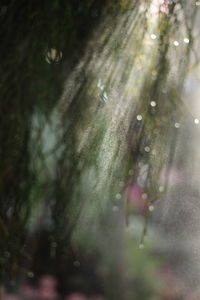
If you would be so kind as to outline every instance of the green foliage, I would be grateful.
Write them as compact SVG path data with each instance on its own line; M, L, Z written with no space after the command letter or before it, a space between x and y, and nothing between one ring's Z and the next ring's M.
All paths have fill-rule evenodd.
M184 50L185 62L175 63L170 39L176 31L182 34L182 27L178 20L174 2L169 5L169 14L159 12L157 26L147 14L150 8L150 2L146 1L77 1L19 1L13 0L5 2L0 14L2 47L0 51L2 60L1 66L0 139L1 148L0 193L0 263L1 281L5 282L26 269L18 263L27 256L26 237L33 227L37 228L39 214L50 210L48 234L60 245L74 243L76 248L85 244L95 248L95 237L97 233L107 246L112 231L115 243L118 235L124 236L120 229L126 215L125 202L126 182L137 181L141 163L148 165L148 175L144 183L144 189L154 202L158 197L158 185L161 169L170 162L171 144L166 145L166 137L170 131L174 140L174 124L182 106L179 94L187 67L191 44ZM147 280L152 271L152 263L147 254L138 250L130 243L127 248L133 255L133 276L137 275L136 281L142 281L142 290L137 291L135 297L147 300L147 294L153 294L155 285ZM121 193L122 201L118 207L121 214L113 218L113 208L116 193ZM152 50L146 33L154 29L157 36L157 43ZM192 23L188 22L194 14L188 15L183 26L191 41ZM158 153L156 157L143 151L146 145ZM156 100L156 109L149 105L151 100ZM173 74L180 71L180 78L176 81ZM187 6L184 2L180 9L185 13ZM125 181L125 187L119 188L119 181ZM142 114L142 122L138 123L137 114ZM128 173L130 168L134 170L134 175L130 177ZM103 255L105 249L98 243ZM124 276L120 273L118 280ZM93 231L90 236L90 231L93 226Z

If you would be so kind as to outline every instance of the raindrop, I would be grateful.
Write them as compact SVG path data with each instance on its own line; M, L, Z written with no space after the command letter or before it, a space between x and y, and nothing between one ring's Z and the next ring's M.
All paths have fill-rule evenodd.
M137 120L140 121L142 120L142 115L137 115Z
M176 47L179 46L179 42L175 40L173 43L175 47L176 45Z
M116 199L119 200L123 197L122 196L119 192L117 195L116 193Z
M27 273L27 275L29 278L33 278L34 277L34 273L30 271L30 272Z
M73 262L74 267L80 267L80 262L76 260L76 261Z
M188 38L184 38L184 42L185 44L189 44L190 40Z
M10 253L7 251L6 250L4 254L6 258L9 258L10 257Z
M147 193L143 193L141 197L142 197L143 200L146 200L148 197Z
M119 210L118 206L114 205L112 209L114 213L115 212L118 212Z
M176 129L180 128L180 123L176 123L174 124L175 128L178 128Z
M155 101L151 101L150 104L152 107L156 107L157 103Z
M200 6L200 1L196 1L196 6Z
M144 244L142 242L139 246L140 249L143 249L144 248Z
M151 147L147 146L144 148L145 152L150 152L150 148Z
M151 213L154 209L154 206L152 205L149 206L149 210Z
M52 242L51 246L55 248L57 247L57 243L56 242Z
M199 119L195 118L194 121L194 123L198 125L199 123Z
M54 48L52 48L48 50L45 57L46 62L50 64L54 63L58 63L61 60L62 56L62 51L58 51Z
M151 34L150 36L152 40L154 40L158 37L154 34Z

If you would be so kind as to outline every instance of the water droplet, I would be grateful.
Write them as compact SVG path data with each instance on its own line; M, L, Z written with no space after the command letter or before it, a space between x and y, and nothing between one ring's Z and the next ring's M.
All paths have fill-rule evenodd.
M80 267L80 262L76 260L76 261L73 262L74 267Z
M154 211L154 206L152 205L149 206L149 210L150 212Z
M143 200L146 200L148 197L147 193L143 193L141 197L142 197Z
M118 206L114 205L112 209L114 213L115 212L118 212L119 210Z
M154 40L158 37L154 34L151 34L150 36L152 40Z
M147 146L144 148L145 152L150 152L150 148L151 147Z
M178 128L176 129L180 128L180 123L176 123L174 124L175 128Z
M194 123L198 125L199 123L199 119L195 118L194 121Z
M200 6L200 1L196 1L196 6Z
M152 107L156 107L157 103L155 101L151 101L150 104Z
M143 249L144 248L144 244L142 242L139 246L140 249Z
M34 273L30 271L30 272L27 273L27 275L29 278L33 278L34 277Z
M184 42L185 44L189 44L190 40L188 38L184 38Z
M179 46L179 42L175 40L174 43L173 41L174 46L178 47Z
M137 115L137 120L140 121L142 120L142 115Z
M57 63L61 60L62 56L62 51L59 51L54 48L52 48L48 50L45 57L46 62L50 64L53 63Z
M7 251L6 250L4 254L6 258L9 258L10 257L10 253Z
M117 196L115 196L117 200L119 200L123 197L122 196L119 192L118 194L115 195Z

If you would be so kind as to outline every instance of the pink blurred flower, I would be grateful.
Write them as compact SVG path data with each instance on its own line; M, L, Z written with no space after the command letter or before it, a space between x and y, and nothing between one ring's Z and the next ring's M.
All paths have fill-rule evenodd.
M54 277L50 275L45 275L41 277L40 278L38 282L39 287L47 288L51 289L51 288L55 289L57 286L57 279Z
M20 300L22 299L17 296L18 295L11 294L4 294L2 300Z
M78 293L73 293L69 295L64 299L67 300L88 300L88 299L84 294Z
M57 285L57 279L54 277L49 275L45 275L40 278L38 284L38 289L36 290L36 294L38 298L43 299L49 299L53 300L58 298L59 296L57 290L56 291Z
M174 298L175 297L183 297L183 296L185 293L185 285L183 281L178 277L170 267L167 267L160 269L158 273L159 273L159 277L160 277L163 283L164 293L164 299L166 300L170 300Z
M129 202L133 204L133 205L136 209L137 210L141 213L143 213L146 209L146 201L145 197L142 196L147 194L144 193L144 191L143 189L139 184L135 183L128 187L128 192L127 190Z
M36 289L34 289L30 286L26 285L27 286L22 286L20 290L21 290L21 293L23 296L32 298L36 297Z

